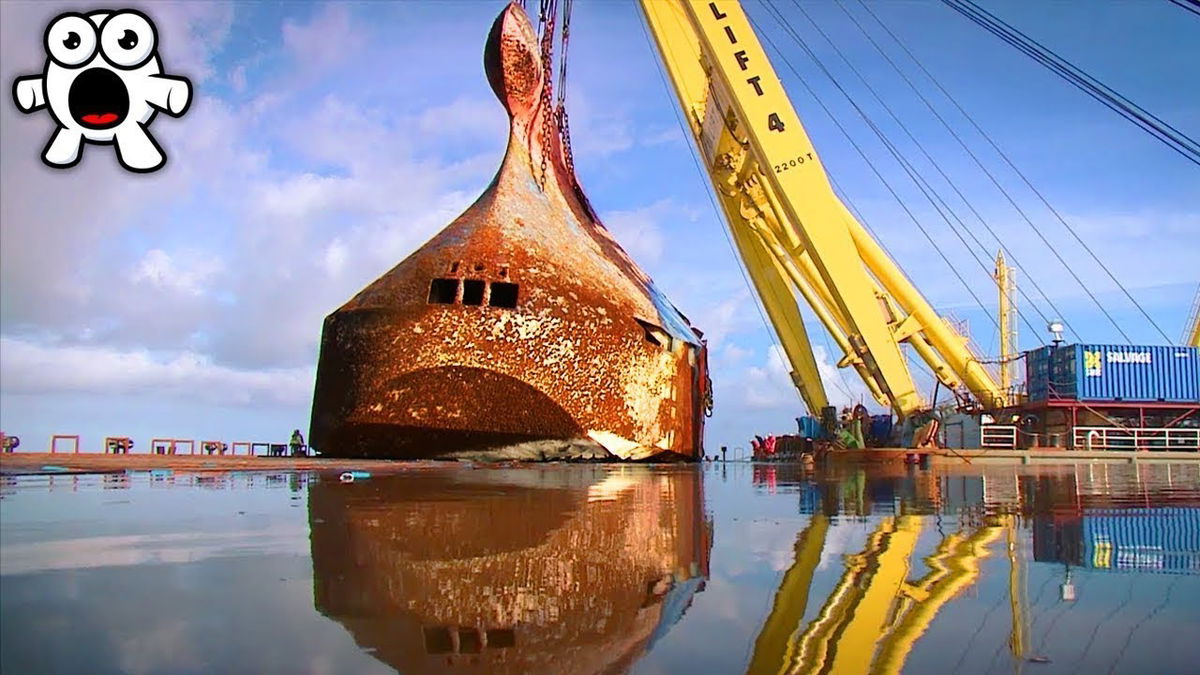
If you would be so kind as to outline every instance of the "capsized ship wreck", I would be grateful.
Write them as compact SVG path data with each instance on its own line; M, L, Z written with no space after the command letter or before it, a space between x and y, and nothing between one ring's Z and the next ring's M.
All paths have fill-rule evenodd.
M311 444L327 456L417 458L486 455L514 459L590 458L635 460L697 457L700 452L704 419L711 406L704 337L655 287L603 226L577 183L551 101L537 38L522 8L513 2L496 19L486 43L484 63L488 80L510 117L510 133L503 163L489 187L467 210L432 239L325 319L310 427Z

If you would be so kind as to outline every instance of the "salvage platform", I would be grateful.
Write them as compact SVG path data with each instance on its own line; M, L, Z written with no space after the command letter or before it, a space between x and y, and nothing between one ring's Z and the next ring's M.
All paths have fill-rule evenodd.
M121 473L125 471L142 471L167 470L193 472L264 471L312 471L329 472L364 471L374 474L391 474L431 468L439 465L430 462L328 458L324 457L277 457L126 454L77 453L0 453L0 474Z

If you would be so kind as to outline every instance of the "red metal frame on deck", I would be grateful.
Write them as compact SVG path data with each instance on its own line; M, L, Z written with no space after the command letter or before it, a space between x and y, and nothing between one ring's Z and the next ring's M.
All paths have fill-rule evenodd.
M73 440L74 446L73 454L78 454L80 451L80 435L71 435L55 434L51 436L50 445L50 453L53 454L57 453L56 445L59 440Z
M1067 399L1049 399L1038 401L1028 402L1019 407L1004 410L1008 414L1034 410L1059 409L1070 409L1072 426L1078 426L1078 413L1080 409L1096 411L1105 409L1138 410L1139 426L1144 426L1147 410L1159 413L1175 412L1175 417L1163 428L1169 428L1194 415L1200 416L1200 402L1163 402L1083 401Z

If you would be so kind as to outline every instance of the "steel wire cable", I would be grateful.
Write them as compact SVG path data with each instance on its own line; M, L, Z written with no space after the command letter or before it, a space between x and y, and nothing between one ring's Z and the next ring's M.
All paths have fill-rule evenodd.
M1127 291L1059 213L991 137L923 65L908 48L865 3L859 0L859 4L884 30L938 89L968 121L1042 203L1072 235L1141 312L1145 317L1150 318ZM1063 258L1008 191L1001 186L998 179L964 143L964 148L998 188L1007 200L1029 225L1035 233L1091 300L1128 343L1129 337L1073 269ZM1068 324L1067 328L1078 338L1078 334ZM1162 333L1151 319L1151 324ZM1067 323L1060 313L1060 320Z
M829 174L828 178L835 192L844 203L848 209L878 243L890 259L896 259L881 237L874 231L869 222L863 215L847 192L843 190L838 182L833 176ZM905 353L906 361L911 367L921 370L930 377L932 383L940 380L921 358L912 358L911 353ZM843 369L837 368L837 372L841 375Z
M1199 16L1200 16L1200 3L1196 0L1168 0L1183 9Z
M760 29L756 22L751 18L751 23L810 94L827 113L900 206L925 237L984 314L995 324L996 320L987 310L972 287L966 281L941 248L913 213L891 184L868 157L865 152L828 108L782 51L766 33ZM762 3L773 17L843 94L858 113L875 132L883 143L902 165L911 178L912 172L897 155L898 153L866 115L809 48L771 4ZM914 183L925 193L919 182L914 179ZM931 203L937 208L936 204L930 199Z
M1142 128L1159 138L1195 164L1200 165L1200 143L1154 115L1145 111L1121 95L1003 21L968 0L941 0L947 5L1046 66L1109 107L1121 113L1132 121L1140 121ZM1169 337L1077 233L1029 182L1019 171L1021 177L1055 215L1072 236L1159 334L1169 343Z
M1016 48L1106 106L1125 117L1194 163L1200 166L1200 144L1170 124L1142 108L1029 36L981 7L971 0L941 0L948 6Z
M895 112L883 99L864 76L830 37L797 0L791 1L825 40L839 57L895 122L921 153L972 212L979 216L977 212L954 182ZM916 180L920 180L945 211L957 222L984 255L990 257L990 253L987 248L935 188L914 169ZM948 219L948 225L986 274L991 275L991 270L966 243L963 237ZM1049 319L1019 286L1017 290L1044 322L1049 323ZM1019 308L1015 312L1031 333L1037 333L1036 329Z
M1036 229L1032 221L1016 203L1015 200L995 176L985 167L983 162L971 149L960 135L954 129L942 115L927 97L917 88L917 84L912 81L892 58L875 39L865 27L846 7L839 2L835 2L835 6L841 9L867 40L884 59L908 86L930 112L937 120L950 134L972 160L988 178L995 187L999 191L1008 199L1009 204L1012 204L1016 211L1025 221L1029 227ZM1061 321L1068 331L1074 335L1076 340L1080 340L1080 335L1070 326L1063 311L1058 308L1050 297L1049 293L1046 293L1038 281L1036 276L1030 273L1020 261L1020 258L1004 244L1004 240L977 210L963 197L967 207L980 223L996 241L1000 248L1009 259L1013 262L1013 266L1020 271L1042 297L1045 302L1055 314L1059 321ZM930 72L925 69L911 52L900 41L898 37L883 24L881 19L876 16L874 12L860 0L859 4L875 19L877 23L881 25L884 31L887 31L889 36L893 38L908 55L919 66L928 78L934 79L934 83L938 88L942 90L942 94L950 97L947 91L942 88L941 84L938 84ZM974 125L974 120L968 118L980 134L984 135L983 131L978 125ZM1045 318L1039 308L1034 304L1039 316ZM960 106L958 111L966 116L966 112ZM993 142L991 146L999 150ZM1028 295L1024 295L1025 299L1029 301ZM958 107L958 102L951 101L955 103L955 107Z
M876 93L876 98L888 110L930 162L972 214L997 242L1001 250L1006 254L1013 264L1030 282L1054 312L1060 316L1061 312L1049 298L1037 282L1035 277L1028 272L1015 254L1004 245L1004 241L993 229L956 184L913 136L906 127ZM920 94L914 85L888 56L843 3L834 4L849 18L873 47L901 77L930 111L955 138L961 146L966 147L963 141L937 112L926 98ZM1040 307L1023 288L1019 285L1017 290L1044 322L1049 323L1049 319L1042 311ZM982 248L984 248L968 227L967 231ZM965 223L955 214L956 219L966 228ZM797 0L792 1L800 7ZM866 85L866 80L860 76ZM1028 320L1023 318L1028 326ZM816 23L809 17L810 22Z

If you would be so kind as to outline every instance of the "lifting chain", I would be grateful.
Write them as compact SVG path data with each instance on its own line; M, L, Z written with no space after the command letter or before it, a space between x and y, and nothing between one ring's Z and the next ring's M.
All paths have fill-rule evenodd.
M543 85L539 105L542 114L541 145L542 152L539 179L539 186L544 189L547 175L547 161L551 148L552 126L552 113L551 109L553 84L552 79L553 75L552 64L553 40L557 10L557 0L541 0L539 22Z
M567 64L569 33L569 29L573 0L564 0L559 72L557 98L555 117L559 127L564 155L564 161L573 181L575 180L575 174L572 149L569 128L569 122L566 105Z

